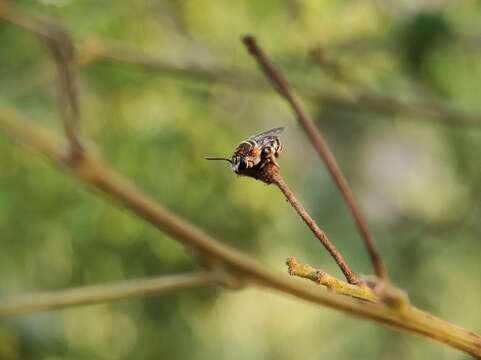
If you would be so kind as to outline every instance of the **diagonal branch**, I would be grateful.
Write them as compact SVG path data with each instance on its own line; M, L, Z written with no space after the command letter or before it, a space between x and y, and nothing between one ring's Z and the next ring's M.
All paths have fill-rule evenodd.
M71 149L71 156L75 158L80 155L82 148L78 135L79 117L78 95L76 82L77 68L75 57L75 49L69 35L61 28L52 26L51 30L55 35L56 41L47 40L46 42L49 47L55 61L58 75L59 91L59 100L63 121L65 133L70 143Z
M236 69L214 66L207 67L194 64L180 64L167 61L161 57L133 48L125 44L94 39L77 45L79 56L79 66L87 66L93 63L103 61L124 63L144 69L154 71L171 77L191 79L204 82L218 82L233 87L246 87L253 91L265 91L266 87L259 77L241 69ZM363 92L347 94L335 93L332 89L324 90L315 85L304 82L293 82L292 85L305 97L323 103L332 103L344 108L371 113L388 115L394 113L399 113L408 118L413 117L428 120L438 120L447 124L470 125L476 126L481 124L481 114L454 108L439 102L408 101L392 96L369 92ZM346 79L347 74L343 73L337 76L344 76L344 80L355 81L354 79Z
M274 66L264 53L258 46L254 37L250 36L245 36L243 40L250 53L256 60L264 73L280 96L286 100L291 107L296 116L299 123L307 135L312 144L324 162L341 193L355 221L358 230L364 242L374 268L376 275L381 278L387 279L387 272L380 256L376 248L366 222L357 204L345 178L336 161L323 135L316 127L309 115L302 109L301 104L290 88L287 81L283 76Z
M42 293L37 293L5 298L0 300L0 317L24 314L41 311L55 310L69 307L106 302L136 297L150 296L170 291L176 291L182 289L198 287L213 286L219 283L216 273L204 273L196 273L177 275L161 276L154 278L138 279L109 284L98 285L73 288Z
M294 195L278 171L276 172L272 179L273 183L277 186L305 223L328 251L334 259L350 284L359 284L359 278L351 269L341 254L328 238L324 231L320 229L317 224Z
M287 200L308 227L334 259L350 284L361 286L363 284L355 273L351 269L341 254L327 236L325 232L321 229L303 206L297 199L281 175L279 165L270 158L261 160L257 165L249 167L238 169L235 174L252 178L263 182L268 185L275 184L283 194ZM208 160L226 160L232 163L231 160L224 158L205 158Z
M152 200L120 174L110 168L97 157L92 154L90 149L85 146L85 155L76 162L64 162L64 148L58 138L16 112L0 107L0 127L12 137L39 152L91 188L99 190L124 206L160 230L165 232L177 240L196 249L201 253L210 256L213 261L225 267L231 274L254 284L318 304L342 311L355 316L368 319L432 339L481 358L481 336L433 316L410 305L402 312L381 303L360 302L356 300L323 291L292 280L286 276L269 270L262 264L241 252L223 244Z
M84 147L82 155L71 161L65 161L65 145L58 138L14 111L0 107L0 127L13 137L41 153L62 169L66 171L91 188L102 192L157 228L193 249L204 260L208 260L209 267L225 275L222 279L225 286L238 287L247 282L251 284L268 288L312 302L334 308L356 316L372 320L430 338L476 356L481 356L481 337L473 333L424 312L408 304L401 309L381 303L360 302L353 299L321 291L297 282L269 270L262 264L241 252L223 244L187 221L158 204L120 174L111 168L88 147ZM54 41L55 32L49 31L48 25L10 13L4 1L0 1L0 16L15 24L19 25ZM63 306L69 302L60 303L61 296L50 294L51 303L55 302ZM74 111L76 105L72 102L70 110ZM65 72L63 81L70 81ZM73 57L66 55L67 62ZM104 293L106 301L109 295ZM69 145L72 149L71 138ZM70 293L77 291L73 288Z
M127 64L141 69L150 70L168 77L182 79L188 79L208 83L218 82L234 88L240 87L247 88L253 91L264 91L268 89L260 77L239 68L235 69L212 65L208 67L189 63L178 64L122 43L93 38L82 43L76 44L77 56L77 66L81 68L100 62L115 62ZM481 122L481 114L474 112L454 108L438 102L407 101L393 96L370 92L359 92L347 94L335 92L330 87L327 91L307 82L298 82L291 83L304 97L323 104L335 104L344 109L378 115L402 114L404 118L416 118L427 121L436 121L449 125L478 126ZM15 89L16 97L36 87L43 86L51 80L45 75L32 80L25 86ZM2 15L2 9L0 4L0 18Z

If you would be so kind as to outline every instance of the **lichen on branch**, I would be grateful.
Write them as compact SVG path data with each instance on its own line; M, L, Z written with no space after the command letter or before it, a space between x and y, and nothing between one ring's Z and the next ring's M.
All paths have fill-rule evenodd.
M288 267L288 273L293 276L297 276L303 278L308 279L316 283L324 286L330 290L340 294L374 302L378 301L379 299L372 289L368 287L365 283L361 283L354 285L338 279L324 271L315 268L308 264L299 263L295 257L290 257L286 260L286 264Z

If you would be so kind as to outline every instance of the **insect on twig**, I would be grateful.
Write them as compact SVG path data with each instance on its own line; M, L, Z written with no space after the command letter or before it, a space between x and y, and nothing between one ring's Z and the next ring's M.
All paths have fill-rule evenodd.
M275 159L279 156L283 148L279 136L285 128L279 127L267 131L251 137L241 142L235 150L231 158L214 157L206 158L208 160L224 160L229 162L235 174L251 177L261 181L267 184L275 184L281 191L288 201L305 223L328 251L337 263L350 284L359 284L359 277L351 270L341 254L331 242L328 238L324 231L320 228L302 205L296 198L280 174L280 167Z
M231 158L215 157L207 157L206 160L221 160L228 161L231 165L232 170L237 174L243 175L245 171L255 168L263 169L267 164L271 163L278 167L280 167L276 160L279 156L283 148L282 144L279 139L279 135L284 131L284 127L277 127L253 136L241 142L235 150Z

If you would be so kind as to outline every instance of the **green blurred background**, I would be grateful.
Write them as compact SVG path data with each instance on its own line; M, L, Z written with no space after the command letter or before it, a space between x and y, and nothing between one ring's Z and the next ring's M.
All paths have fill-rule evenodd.
M413 302L424 309L477 332L481 331L480 198L481 162L481 116L465 119L460 115L441 118L409 108L402 110L381 95L413 103L433 103L474 113L481 110L481 4L476 1L284 1L274 0L233 2L222 0L148 1L32 0L15 2L25 11L43 13L62 22L79 45L81 106L83 134L96 143L110 162L157 200L214 235L280 271L285 271L284 259L291 255L340 277L339 270L275 188L250 179L236 177L224 163L206 162L203 157L230 155L238 141L271 127L285 126L284 153L280 160L285 179L357 272L367 275L372 271L365 250L335 186L284 102L272 91L239 41L242 34L251 32L295 85L319 126L323 130L362 207L394 282L408 291ZM0 320L0 359L340 359L466 359L465 355L438 344L275 293L251 289L236 292L199 289L152 297ZM10 295L193 270L197 267L177 242L51 167L41 158L2 135L0 139L0 295ZM0 105L14 107L39 123L60 132L53 61L41 43L31 34L0 21ZM107 46L117 49L117 55L138 54L129 62L150 57L140 65L96 57L94 52Z

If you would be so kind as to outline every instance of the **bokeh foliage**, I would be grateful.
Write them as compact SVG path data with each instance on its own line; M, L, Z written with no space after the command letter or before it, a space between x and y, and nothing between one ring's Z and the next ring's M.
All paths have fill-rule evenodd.
M203 161L205 155L229 155L239 140L270 127L285 126L285 153L280 161L286 179L357 272L371 273L366 254L340 196L285 105L267 86L230 86L221 80L207 81L110 61L98 61L80 70L82 132L95 142L110 162L162 203L230 244L284 272L284 260L290 254L338 275L333 262L273 187L234 176L224 164ZM468 0L442 6L435 3L332 1L255 1L233 2L218 0L148 1L114 1L33 0L16 2L25 10L41 12L61 21L79 43L95 40L126 44L171 63L225 69L238 74L259 72L239 42L242 33L253 32L290 78L312 90L348 96L354 88L411 101L428 101L480 112L480 49L475 37L481 18L479 4ZM362 206L394 281L409 292L414 304L479 333L481 323L480 238L481 123L465 125L395 112L373 113L361 106L355 110L310 95L306 104L325 133ZM462 359L463 354L420 339L274 294L251 290L236 292L193 290L157 297L14 318L0 321L0 359L173 358L205 359L378 358L401 359L411 358ZM196 267L180 245L114 204L91 193L3 135L0 139L0 266L2 277L0 294L23 293L190 270ZM42 45L29 33L0 22L0 102L31 115L37 122L60 131L52 62ZM330 77L309 54L320 45L355 81L339 82Z

